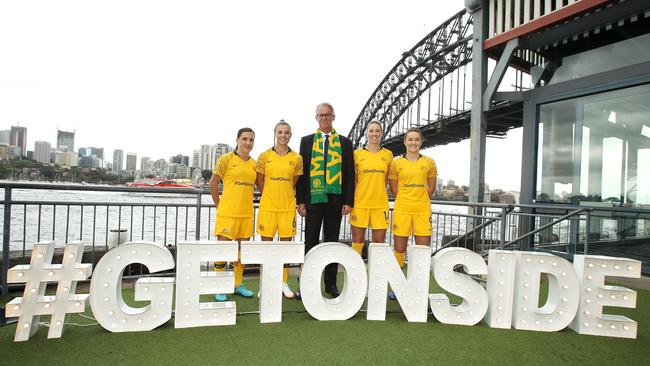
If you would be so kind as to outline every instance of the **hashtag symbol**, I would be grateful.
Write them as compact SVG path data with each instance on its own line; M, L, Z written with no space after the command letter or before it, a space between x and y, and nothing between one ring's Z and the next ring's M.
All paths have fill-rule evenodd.
M67 244L65 248L62 264L51 264L55 245L53 241L35 243L29 265L18 265L8 270L7 278L9 283L26 283L23 297L17 297L8 303L6 311L8 317L19 317L14 341L27 341L39 328L40 315L52 315L47 338L60 338L64 330L67 318L69 313L81 313L85 311L88 294L75 294L77 281L89 278L92 272L92 264L81 264L84 247L83 243L75 242ZM56 296L45 296L46 287L48 282L57 282Z

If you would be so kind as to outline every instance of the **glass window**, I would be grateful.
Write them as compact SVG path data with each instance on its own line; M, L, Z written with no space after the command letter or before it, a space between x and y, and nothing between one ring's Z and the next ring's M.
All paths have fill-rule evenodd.
M640 207L650 207L650 84L540 105L539 112L537 202L554 202L578 205L590 202L598 205Z
M640 63L650 61L650 47L646 46L650 43L650 33L605 46L562 58L561 66L556 71L551 79L550 84L571 80L594 74Z

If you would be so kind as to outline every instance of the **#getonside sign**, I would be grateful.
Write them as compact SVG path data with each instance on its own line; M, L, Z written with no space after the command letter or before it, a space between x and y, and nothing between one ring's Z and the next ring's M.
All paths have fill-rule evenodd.
M51 315L48 338L60 338L64 330L68 313L84 313L88 299L95 318L100 325L111 332L150 331L170 320L174 309L174 324L176 328L232 325L236 323L236 303L232 301L220 302L200 302L201 294L234 293L234 277L232 272L201 271L201 263L216 261L235 261L240 256L242 263L260 264L260 322L265 323L282 321L282 271L284 263L303 263L300 279L300 288L305 309L317 320L346 320L357 314L367 298L367 320L385 321L388 285L394 292L408 322L426 322L429 308L438 322L472 326L483 320L489 327L552 332L569 327L581 334L629 338L636 338L638 323L624 316L603 314L603 306L635 308L636 292L623 287L605 285L605 276L639 278L641 273L641 262L632 259L575 254L573 263L548 253L491 250L487 262L478 254L463 248L446 248L432 256L431 247L409 246L408 251L409 265L405 276L387 244L370 244L367 265L355 251L342 243L322 243L304 256L304 244L291 242L243 242L240 249L236 242L196 241L178 243L176 264L168 248L152 242L130 242L107 252L92 273L92 264L81 263L84 243L76 242L66 245L62 264L52 264L54 241L35 244L29 265L18 265L8 270L8 282L25 284L24 295L7 303L7 316L19 317L14 341L27 341L38 329L40 315ZM150 302L145 307L132 308L123 301L121 288L123 268L133 263L142 263L153 273L175 269L177 276L140 278L135 284L135 300ZM342 294L336 299L323 298L320 286L322 272L329 263L339 263L345 272ZM428 294L431 275L442 289L463 299L461 304L452 304L446 294ZM548 296L545 305L538 307L541 274L548 277ZM93 272L89 294L76 294L76 283L89 277ZM56 295L45 296L47 282L57 282ZM488 276L486 288L466 274ZM460 265L465 273L454 271Z

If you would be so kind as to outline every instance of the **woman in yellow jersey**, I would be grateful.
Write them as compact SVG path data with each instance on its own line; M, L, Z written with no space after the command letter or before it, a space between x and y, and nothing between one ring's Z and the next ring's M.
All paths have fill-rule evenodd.
M253 201L253 193L257 175L255 170L256 162L250 155L254 144L255 134L251 128L243 128L238 131L235 151L220 157L213 170L210 182L210 193L217 208L217 213L214 234L218 240L237 240L240 244L242 240L249 240L253 233L253 218L254 214ZM244 265L238 261L234 264L235 280L235 293L245 297L253 297L253 292L246 288L242 281L243 277ZM227 301L226 294L215 294L215 301ZM215 262L215 270L224 270L225 262ZM223 182L223 191L219 197L219 182Z
M392 152L380 146L383 131L381 123L373 121L368 124L366 133L367 141L366 147L354 151L354 157L356 184L354 200L355 204L351 212L349 221L352 227L352 248L361 255L364 245L366 229L369 225L372 230L372 242L381 243L385 241L386 230L389 225L389 208L386 187L389 167L393 159Z
M262 192L257 222L257 233L261 235L262 241L271 241L277 233L281 241L292 241L296 231L296 205L294 189L299 176L303 174L303 166L302 157L288 146L289 141L292 135L290 125L282 119L274 128L275 145L261 154L258 159L256 168L257 174L257 183L260 190ZM295 297L288 284L288 268L284 267L282 291L285 297L291 299Z
M410 128L405 134L404 143L407 151L403 156L395 159L389 168L389 183L392 194L396 197L394 207L393 216L394 253L401 268L403 266L408 238L413 233L416 245L429 245L432 231L430 197L434 193L437 174L436 164L433 159L419 154L423 139L421 132L416 128ZM395 294L391 291L389 297L395 300Z

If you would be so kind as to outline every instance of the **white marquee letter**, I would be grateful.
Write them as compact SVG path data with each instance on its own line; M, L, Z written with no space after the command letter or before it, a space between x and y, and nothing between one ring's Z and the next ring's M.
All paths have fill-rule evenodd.
M368 280L365 264L359 255L347 245L340 243L328 242L317 245L307 253L300 278L300 282L303 305L309 314L319 320L347 320L356 314L364 303ZM323 270L329 263L340 263L344 268L344 285L340 296L335 299L324 299L321 293L320 281Z
M282 277L284 264L293 263L302 263L304 259L304 244L295 242L242 242L241 247L241 262L245 264L260 264L260 323L279 322L282 320Z
M487 290L489 302L487 314L484 320L491 328L502 328L507 329L511 328L512 320L513 294L515 275L516 254L512 251L490 250L488 260L488 275Z
M40 315L51 315L48 338L60 338L65 328L69 313L83 313L86 308L86 299L90 296L86 294L76 294L77 281L88 279L92 271L92 265L87 263L81 263L84 249L84 243L80 242L67 243L61 264L51 264L55 245L53 241L36 243L33 248L29 265L17 265L7 271L7 279L9 283L25 283L24 296L15 298L6 305L7 317L19 317L15 334L14 341L26 341L38 330ZM57 282L56 296L45 296L46 284L49 282Z
M207 326L234 325L236 321L236 303L231 301L219 302L198 302L201 294L234 293L234 275L232 271L214 272L216 271L201 272L201 263L213 261L236 261L238 257L238 243L231 241L197 241L195 242L179 242L177 248L177 258L178 262L177 269L175 317L175 328L181 328Z
M122 275L126 267L131 264L140 263L146 266L151 274L153 273L174 268L174 260L168 249L152 242L128 242L107 252L98 263L92 277L90 288L90 295L91 307L96 320L103 327L112 332L149 331L167 322L171 317L172 300L174 279L170 277L156 278L141 278L136 282L135 291L135 301L150 300L150 304L141 308L134 308L127 305L122 296Z
M604 285L605 276L639 278L641 273L641 262L637 260L599 256L581 255L575 255L574 264L581 287L580 303L577 314L570 327L581 334L585 334L626 338L636 338L637 330L637 322L621 315L610 315L602 313L602 306L611 306L631 308L636 308L636 292L625 287Z
M398 264L393 252L388 244L371 243L369 247L369 274L368 305L367 320L385 320L388 283L394 292L406 317L409 322L426 322L427 318L429 279L429 272L431 265L431 248L427 246L407 246L409 260L407 280Z
M577 276L570 262L562 258L547 253L517 252L516 275L516 281L514 289L513 322L516 329L543 331L551 332L561 330L570 324L576 313L579 300L579 285ZM548 278L548 297L544 307L538 308L541 273L546 273Z
M474 325L481 321L487 312L488 304L488 297L484 288L479 284L467 276L454 272L454 266L462 265L466 273L476 275L487 274L487 266L481 255L464 248L445 248L438 252L433 258L432 272L436 281L441 288L463 298L461 305L451 306L448 297L444 294L431 294L429 297L432 311L434 315L440 322L448 324Z

